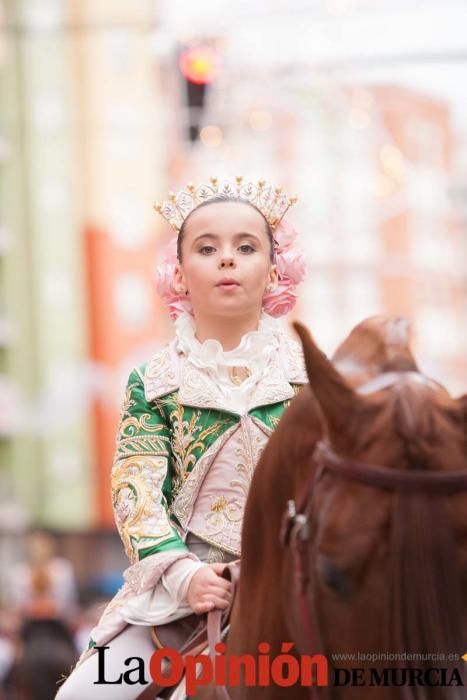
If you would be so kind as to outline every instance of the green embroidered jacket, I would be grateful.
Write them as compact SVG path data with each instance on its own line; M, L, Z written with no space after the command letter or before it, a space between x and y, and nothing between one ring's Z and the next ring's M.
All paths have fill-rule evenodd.
M121 413L114 466L112 472L112 499L116 523L126 551L132 563L162 551L186 549L184 539L186 528L202 483L218 453L242 423L243 427L253 423L266 438L276 426L284 410L297 391L307 380L300 347L289 336L284 336L277 359L260 382L247 413L243 416L230 411L221 393L206 372L193 366L176 353L173 342L156 353L148 364L130 374Z

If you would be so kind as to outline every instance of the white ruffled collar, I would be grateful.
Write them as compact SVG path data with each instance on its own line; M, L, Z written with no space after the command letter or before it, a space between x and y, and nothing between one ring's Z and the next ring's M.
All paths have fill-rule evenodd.
M194 319L189 313L183 312L175 322L176 345L177 351L183 353L192 364L199 368L210 369L214 370L223 367L229 368L235 366L247 367L253 373L264 368L272 354L277 351L280 341L280 332L277 320L263 313L257 330L251 331L245 334L237 347L229 351L225 351L219 341L215 339L210 339L200 342L196 337L196 328Z
M279 322L265 315L261 320L258 330L246 334L237 348L231 351L224 352L219 342L211 340L201 343L195 338L194 321L191 317L187 320L180 316L176 323L176 336L173 341L155 353L145 368L143 380L146 400L152 401L178 389L178 401L182 405L213 409L243 414L259 406L265 406L292 398L295 393L293 385L308 383L301 347L289 336L280 331ZM232 366L247 366L251 374L239 385L233 384L230 370Z

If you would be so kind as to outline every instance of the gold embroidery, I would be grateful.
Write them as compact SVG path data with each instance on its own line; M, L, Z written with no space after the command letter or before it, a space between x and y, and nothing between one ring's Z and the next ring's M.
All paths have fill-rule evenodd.
M208 533L219 535L228 525L228 523L240 523L243 518L243 512L245 503L244 499L240 499L233 497L227 500L224 495L211 506L210 512L205 515L206 529ZM222 543L218 541L219 546Z
M264 431L259 432L250 416L242 416L240 423L239 443L234 449L238 462L230 468L226 475L226 481L229 480L224 493L211 496L209 509L190 522L190 529L203 539L207 541L214 542L217 546L237 552L240 548L241 530L245 505L253 474L266 441ZM200 527L199 516L205 522L199 531L195 526Z
M273 427L273 429L275 429L279 423L281 419L278 417L274 416L270 416L270 420ZM289 400L287 403L286 401L286 407L290 404Z
M220 420L216 421L205 429L199 424L201 415L201 410L194 410L190 420L185 420L185 408L181 404L177 397L174 397L175 408L170 414L170 418L172 426L172 450L176 475L173 480L172 486L174 495L177 493L187 478L189 473L195 464L196 460L195 450L203 451L206 449L205 442L206 438L222 430L226 422L225 420Z
M164 424L150 422L153 417L150 413L144 413L139 416L133 416L130 412L137 402L131 398L132 385L129 385L126 390L122 407L119 429L117 435L117 441L116 460L121 459L131 455L140 454L158 454L169 455L169 450L168 445L170 441L168 437L164 435L155 435L168 429Z
M227 499L226 501L225 496L222 495L221 497L214 502L211 506L211 511L214 512L219 512L224 509L227 504Z
M134 548L138 549L146 544L149 539L149 544L159 544L172 536L172 529L168 519L162 492L162 487L167 471L168 460L166 456L143 455L135 455L126 459L117 461L113 470L111 479L112 491L112 499L115 515L116 523L128 556L134 561L135 557Z
M131 408L136 405L136 401L132 397L132 385L128 384L126 388L121 408L120 417L122 419L124 415L128 414L130 409Z
M168 455L170 441L168 437L164 435L158 435L136 434L141 430L145 430L149 432L158 433L168 429L166 426L160 424L152 425L144 425L144 419L150 419L149 413L146 416L142 416L140 421L134 418L130 418L122 422L117 438L117 449L116 458L119 459L132 455L139 454L159 454Z
M201 485L205 476L216 456L220 450L234 432L239 428L237 423L226 430L204 453L198 460L182 485L178 493L174 499L170 510L177 518L181 525L185 528L192 513L195 502Z

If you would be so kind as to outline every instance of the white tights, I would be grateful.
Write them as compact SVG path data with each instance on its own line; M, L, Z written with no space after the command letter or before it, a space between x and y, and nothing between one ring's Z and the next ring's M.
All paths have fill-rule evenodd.
M134 700L148 685L138 683L133 685L125 683L104 685L95 683L98 679L98 654L95 653L77 668L73 672L58 690L55 700ZM135 667L135 662L125 667L124 660L129 657L139 656L144 660L145 680L152 682L149 671L149 659L156 649L150 635L150 626L129 625L105 646L109 647L105 652L105 680L115 680L124 672ZM136 671L130 676L134 680L137 676Z

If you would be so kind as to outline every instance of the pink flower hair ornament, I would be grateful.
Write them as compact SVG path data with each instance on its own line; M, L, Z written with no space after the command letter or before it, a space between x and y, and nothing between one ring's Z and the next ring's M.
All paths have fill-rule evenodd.
M296 303L297 295L295 291L297 286L303 281L307 268L303 253L295 244L297 233L295 229L283 219L275 230L273 235L275 244L275 258L278 274L278 285L273 291L265 293L263 297L263 311L272 317L277 318L289 313ZM176 291L174 285L174 276L177 263L177 241L174 237L168 244L161 262L156 269L156 288L158 293L164 301L171 318L175 319L185 311L193 314L193 310L189 295L181 294Z

